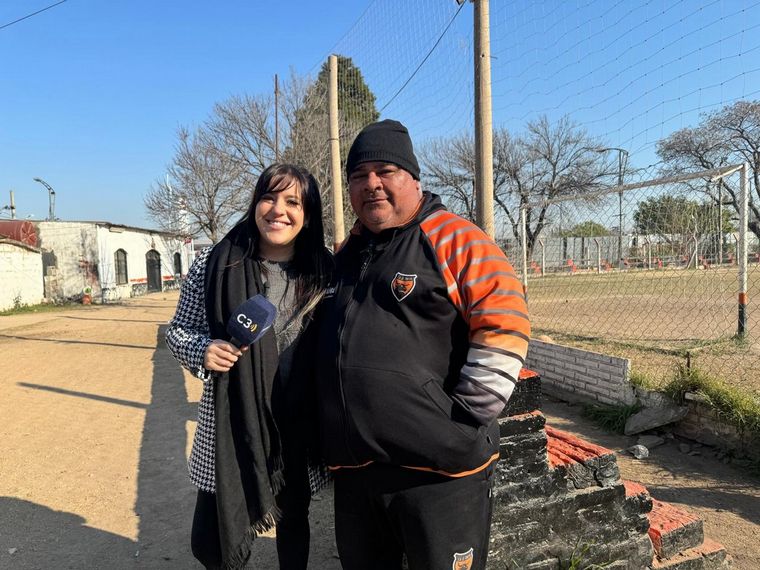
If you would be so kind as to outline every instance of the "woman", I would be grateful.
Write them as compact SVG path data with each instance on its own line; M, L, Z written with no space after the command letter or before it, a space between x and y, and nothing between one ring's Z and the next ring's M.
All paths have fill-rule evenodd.
M325 289L332 265L330 254L325 250L319 189L315 179L304 170L290 164L275 164L267 168L258 179L248 211L239 222L215 247L204 250L193 264L182 287L177 310L166 335L169 348L182 365L204 381L195 436L189 462L190 478L199 489L191 538L193 554L208 568L238 568L244 566L250 555L252 539L277 523L277 547L281 568L306 568L309 544L308 508L310 497L306 452L293 436L300 428L292 424L303 416L298 406L304 390L290 373L299 334ZM225 327L228 317L238 305L259 292L265 294L278 309L274 327L252 346L239 349L229 342Z

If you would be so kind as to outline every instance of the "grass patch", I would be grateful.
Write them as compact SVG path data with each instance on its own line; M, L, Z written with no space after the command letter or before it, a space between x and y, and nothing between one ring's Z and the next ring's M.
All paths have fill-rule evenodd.
M631 370L629 377L629 380L632 385L648 390L655 390L659 388L660 384L657 380L648 373L636 370Z
M6 310L0 311L0 317L34 313L44 313L81 308L83 306L78 303L68 303L64 304L49 304L27 305L20 305Z
M631 416L640 410L640 405L622 406L607 406L591 404L583 405L583 415L604 429L619 434L623 434L626 422Z
M678 365L675 378L666 385L663 391L679 402L683 402L685 392L694 392L703 396L706 400L708 405L723 419L743 431L750 431L760 435L760 399L752 394L728 384L724 381L695 368L688 368L683 365Z

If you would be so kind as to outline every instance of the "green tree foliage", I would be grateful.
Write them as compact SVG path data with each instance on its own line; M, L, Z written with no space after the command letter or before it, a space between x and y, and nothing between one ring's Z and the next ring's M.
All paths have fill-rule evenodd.
M749 229L760 238L760 152L760 101L738 101L713 112L704 114L699 125L679 130L658 142L657 152L664 163L663 174L669 175L695 172L732 164L749 163L752 182L749 198ZM720 200L737 214L739 210L740 190L738 175L722 179L722 192L717 192L715 183L708 178L685 183L691 190L704 193L707 200L715 204Z
M322 66L316 80L305 87L297 97L300 100L294 110L290 133L290 142L285 152L286 157L309 168L324 185L330 179L329 162L329 102L328 98L329 86L329 63L327 60ZM363 127L379 118L379 113L376 108L376 98L365 82L360 69L355 66L351 58L338 55L338 119L341 144L341 164L344 164L348 149L355 136Z
M611 232L603 225L589 220L575 225L574 227L569 230L562 232L562 237L598 237L611 235Z
M328 239L332 240L332 209L331 205L332 179L329 145L329 61L325 61L315 82L303 84L292 90L289 100L293 110L285 115L290 117L289 132L289 143L283 155L285 160L301 164L310 170L320 183L323 195L325 227ZM376 107L376 98L366 83L360 70L349 57L338 55L338 122L341 152L341 171L343 172L348 149L356 135L363 127L379 118L379 113ZM353 216L345 190L347 185L344 179L344 219L349 226Z
M360 69L356 67L351 58L337 54L338 72L338 102L339 116L360 129L367 124L377 121L379 114L376 108L376 98L365 82ZM315 89L321 96L327 99L329 81L329 64L327 60L322 66L316 80Z
M728 233L736 230L730 219L730 212L725 208L722 213L722 228L719 223L719 209L716 205L709 203L700 203L681 196L664 195L657 197L653 197L639 203L637 210L634 214L634 221L637 232L641 234L664 236L669 242L684 236L697 236L719 232Z
M315 80L292 74L282 87L276 110L271 94L236 95L215 104L207 120L195 129L180 127L174 157L167 167L167 172L155 181L144 200L148 213L162 229L198 236L204 232L214 243L247 208L251 190L262 170L274 162L279 153L280 160L299 164L309 169L320 183L323 195L325 224L328 240L332 237L332 218L330 172L328 104L329 66L326 62ZM363 126L379 117L375 104L376 99L350 58L338 56L339 123L343 158L356 134ZM346 219L350 219L350 203L344 196ZM279 132L275 132L275 111L277 112Z

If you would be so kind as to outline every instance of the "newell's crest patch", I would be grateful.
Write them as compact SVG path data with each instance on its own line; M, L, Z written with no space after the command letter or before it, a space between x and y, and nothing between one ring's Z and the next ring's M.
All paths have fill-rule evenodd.
M454 560L452 566L452 570L470 570L473 563L474 550L475 549L471 548L464 553L454 553Z
M415 274L405 274L397 272L391 283L392 292L395 298L400 302L410 294L416 285L417 275Z

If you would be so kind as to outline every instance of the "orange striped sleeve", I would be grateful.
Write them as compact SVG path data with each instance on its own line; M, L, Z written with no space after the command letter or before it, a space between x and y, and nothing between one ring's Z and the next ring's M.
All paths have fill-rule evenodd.
M431 245L448 290L449 297L470 327L468 358L460 373L460 379L452 395L483 424L487 424L501 412L510 397L527 353L530 325L523 286L503 252L480 228L459 216L446 211L438 211L424 220L421 227Z

